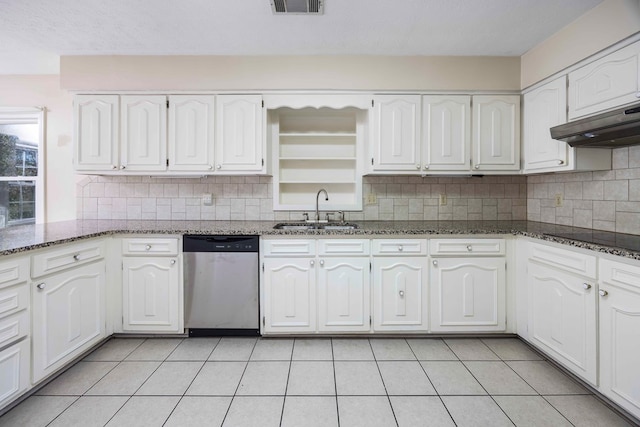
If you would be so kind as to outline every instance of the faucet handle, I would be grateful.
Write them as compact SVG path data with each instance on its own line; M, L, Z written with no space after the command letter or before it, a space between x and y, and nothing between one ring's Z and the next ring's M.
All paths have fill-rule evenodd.
M303 215L303 219L306 221L309 221L309 214L306 212L305 212L301 215Z
M339 221L342 223L346 222L345 221L345 212L343 211L338 211L337 213L339 216Z

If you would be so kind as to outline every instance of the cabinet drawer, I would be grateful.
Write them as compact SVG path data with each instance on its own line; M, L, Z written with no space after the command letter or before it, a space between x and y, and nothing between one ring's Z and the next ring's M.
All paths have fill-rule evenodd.
M400 256L409 254L412 255L427 255L427 245L425 239L399 239L397 240L393 239L385 240L373 240L373 255L391 255Z
M105 241L101 240L62 246L64 247L48 250L39 254L31 256L31 270L33 278L42 276L69 268L74 267L98 260L103 258L105 253L104 242Z
M25 311L20 312L0 320L0 348L4 347L12 343L17 341L21 338L27 336L29 333L29 313Z
M363 239L343 240L337 239L333 239L329 240L318 240L318 255L333 256L345 255L358 256L358 255L367 256L370 254L370 244L369 240Z
M7 316L27 308L29 304L29 288L26 283L25 284L4 289L0 289L0 318Z
M604 259L600 259L600 282L603 284L617 285L637 292L640 291L640 265L631 265L614 261Z
M284 255L293 256L314 256L316 253L315 240L286 240L263 240L263 248L264 256L280 256Z
M178 254L178 238L124 238L122 241L122 251L123 255L138 255L147 254L173 256Z
M430 254L433 256L445 256L450 255L463 256L467 255L472 256L484 255L493 256L505 254L505 241L502 239L432 239L430 242Z
M26 281L28 277L28 257L6 261L0 263L0 289L2 289Z
M595 256L585 254L550 246L537 244L531 244L529 251L529 260L535 261L558 268L565 271L575 273L592 278L596 278L596 266L597 260Z

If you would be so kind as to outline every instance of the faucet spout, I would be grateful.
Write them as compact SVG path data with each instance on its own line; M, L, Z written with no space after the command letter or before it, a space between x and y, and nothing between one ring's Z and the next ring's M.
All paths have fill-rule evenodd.
M325 197L325 201L327 201L329 200L327 191L323 188L319 190L316 196L316 213L315 218L316 222L320 222L319 207L319 197L322 192L324 192Z

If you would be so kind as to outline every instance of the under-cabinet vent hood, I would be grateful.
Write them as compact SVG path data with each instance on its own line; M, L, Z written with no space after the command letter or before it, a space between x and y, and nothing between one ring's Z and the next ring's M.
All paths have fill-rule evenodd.
M270 0L272 10L274 14L304 14L323 15L323 0Z
M640 104L611 111L550 128L551 138L564 141L573 147L604 148L614 148L640 144Z

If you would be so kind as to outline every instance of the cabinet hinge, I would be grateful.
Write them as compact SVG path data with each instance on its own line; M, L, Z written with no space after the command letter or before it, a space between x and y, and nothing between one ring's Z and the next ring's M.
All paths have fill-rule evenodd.
M262 100L261 103L262 108L264 108L264 100Z
M169 108L169 100L167 99L166 103L166 107Z
M370 261L369 265L370 273L372 270L372 264Z
M266 316L263 316L262 320L262 324L264 328L266 322L265 317Z
M374 158L371 158L371 165L374 165Z
M372 324L372 318L373 317L369 316L369 321L370 327Z
M166 159L166 165L168 168L169 164L169 159Z
M264 166L264 162L265 163L263 158L262 160L261 158L261 165Z
M374 102L373 98L371 103L372 107L374 107Z
M265 270L265 266L263 262L262 264L262 270L264 273Z

